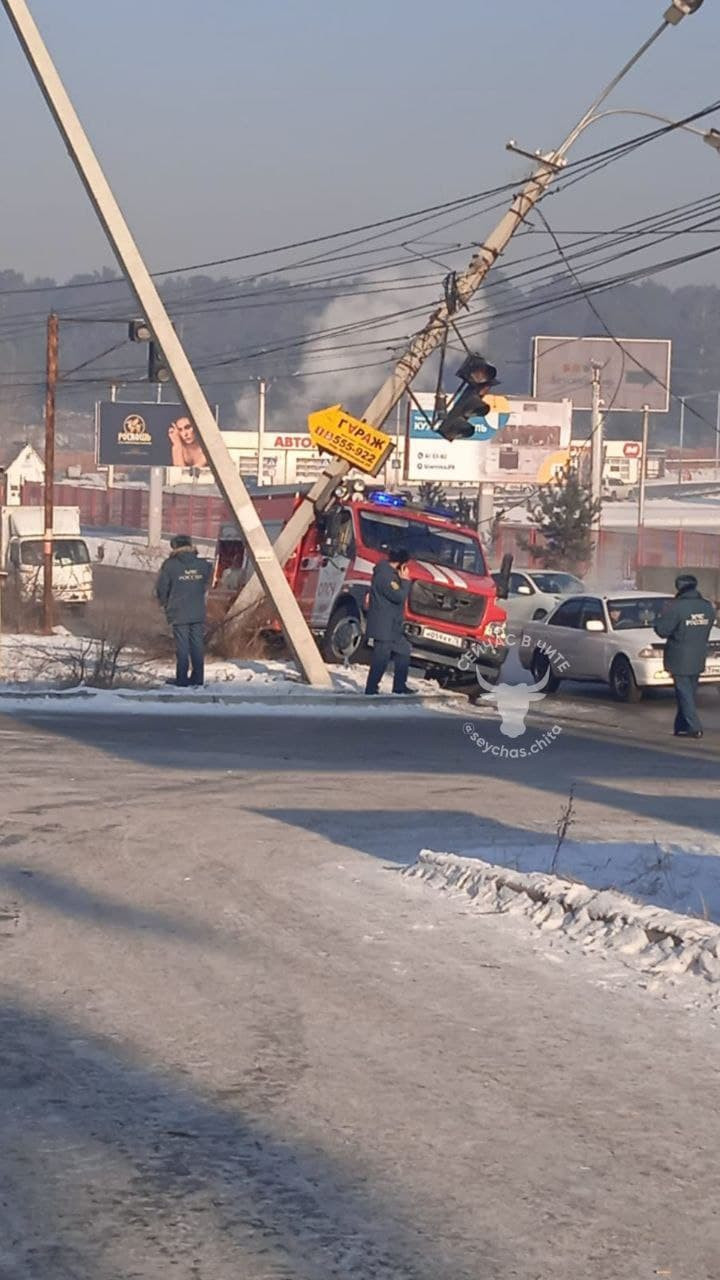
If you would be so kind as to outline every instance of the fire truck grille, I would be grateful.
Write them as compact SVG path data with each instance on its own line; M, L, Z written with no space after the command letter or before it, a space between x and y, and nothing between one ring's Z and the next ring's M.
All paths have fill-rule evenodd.
M475 628L483 621L488 600L484 597L434 584L414 581L411 586L409 597L409 607L413 614Z

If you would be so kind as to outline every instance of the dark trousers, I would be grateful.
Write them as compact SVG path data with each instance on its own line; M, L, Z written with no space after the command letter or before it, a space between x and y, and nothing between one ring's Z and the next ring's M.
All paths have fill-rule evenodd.
M394 660L393 692L397 693L405 690L410 664L410 651L409 644L405 652L405 645L401 641L397 648L393 642L383 642L375 641L372 650L372 656L365 690L366 694L378 694L380 682L391 660Z
M173 623L173 630L176 654L176 682L178 686L199 685L204 684L204 622L194 622L192 623Z
M677 706L674 730L676 734L680 733L691 734L702 732L702 725L698 715L695 698L699 680L699 675L677 675L673 676Z

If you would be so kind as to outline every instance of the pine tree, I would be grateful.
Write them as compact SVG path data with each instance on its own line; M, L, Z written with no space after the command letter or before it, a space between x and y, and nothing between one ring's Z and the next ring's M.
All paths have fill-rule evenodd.
M477 523L477 501L464 495L460 495L458 498L449 503L449 508L454 514L459 524L469 527L475 527Z
M542 544L534 546L524 541L523 546L543 567L576 572L583 569L590 560L593 552L592 527L600 508L600 503L594 501L582 483L575 468L569 465L551 482L542 486L530 514L542 537Z
M424 481L419 485L418 496L423 505L432 506L440 506L447 503L446 493L442 483L438 481Z

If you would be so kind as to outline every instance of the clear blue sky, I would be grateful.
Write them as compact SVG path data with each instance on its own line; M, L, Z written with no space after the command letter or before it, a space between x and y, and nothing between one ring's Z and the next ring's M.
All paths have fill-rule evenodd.
M503 151L510 136L532 149L554 144L626 57L658 23L667 0L366 0L359 4L323 0L30 0L31 7L153 269L238 253L395 214L496 184L523 173L527 166ZM4 14L0 17L3 207L2 265L59 277L108 264L112 259ZM557 228L604 227L718 190L720 160L698 140L683 136L666 140L548 205ZM720 0L706 0L703 9L666 34L616 94L612 102L681 116L719 97ZM643 122L620 121L596 125L576 154L598 149L644 129ZM720 264L672 280L720 278Z

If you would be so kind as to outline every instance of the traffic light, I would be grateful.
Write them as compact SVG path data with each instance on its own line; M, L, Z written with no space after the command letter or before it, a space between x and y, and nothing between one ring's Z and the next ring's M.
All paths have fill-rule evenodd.
M484 417L491 409L484 396L496 382L497 369L478 354L469 353L456 375L465 385L455 397L447 410L442 416L434 429L448 441L471 438L475 429L469 419L473 417Z
M149 343L148 356L148 378L151 383L167 383L170 379L170 371L166 364L164 355L155 342L151 340Z
M171 376L162 351L153 339L152 331L147 322L141 318L129 322L128 331L129 340L135 342L148 342L148 380L153 383L165 383L169 381Z
M137 319L129 322L128 329L128 337L131 342L149 342L152 338L152 334L149 326L144 319Z

